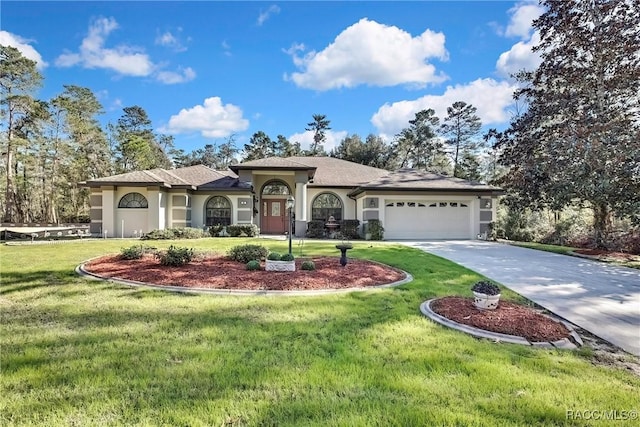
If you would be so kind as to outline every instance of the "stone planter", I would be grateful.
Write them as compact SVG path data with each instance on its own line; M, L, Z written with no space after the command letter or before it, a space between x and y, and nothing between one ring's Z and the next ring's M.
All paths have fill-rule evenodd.
M492 310L497 308L501 294L494 295L490 295L482 293L474 292L474 304L477 308L482 309Z
M292 272L295 271L295 261L280 261L266 260L265 270L268 271L284 271L284 272L288 271Z

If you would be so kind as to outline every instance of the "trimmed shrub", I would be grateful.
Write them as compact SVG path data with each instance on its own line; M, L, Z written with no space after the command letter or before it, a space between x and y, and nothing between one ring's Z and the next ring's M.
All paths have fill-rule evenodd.
M267 257L267 260L274 261L280 261L282 257L283 256L279 253L275 252L270 252Z
M260 267L260 262L257 260L252 260L246 263L246 269L250 271L255 271L260 270L261 266Z
M139 259L143 257L143 255L152 251L152 249L146 246L142 245L136 245L126 248L121 248L120 254L120 258L124 260L128 260Z
M344 238L350 240L359 239L360 236L358 232L358 228L360 224L360 221L356 219L352 219L350 220L344 220L340 221L340 231Z
M286 253L282 255L280 259L282 260L280 261L294 261L295 258L293 254Z
M206 233L202 229L189 227L182 228L169 228L161 230L157 229L145 234L141 238L144 240L161 240L184 239L197 239L205 237Z
M257 237L259 234L259 228L254 224L233 224L235 225L230 225L226 227L227 233L232 237L238 237L242 236L251 237Z
M218 225L210 226L208 230L208 231L211 237L219 237L221 232L224 230L225 226L221 224L216 224Z
M266 258L269 252L267 248L260 245L247 244L245 245L238 245L233 247L229 250L228 255L232 260L246 264L247 263L252 260L262 260Z
M384 236L384 229L380 220L376 219L369 219L367 225L367 233L370 233L371 237L371 240L383 240Z
M315 264L314 262L310 260L307 260L302 263L301 268L302 270L313 271L316 269Z
M325 222L321 220L312 220L307 222L307 226L306 237L311 238L320 238L324 237L324 232Z
M480 281L475 283L471 289L472 291L488 295L496 295L500 294L500 290L498 286L492 282L486 281Z
M195 254L193 248L179 247L172 245L165 251L156 252L156 258L159 259L160 263L165 266L181 266L191 262Z

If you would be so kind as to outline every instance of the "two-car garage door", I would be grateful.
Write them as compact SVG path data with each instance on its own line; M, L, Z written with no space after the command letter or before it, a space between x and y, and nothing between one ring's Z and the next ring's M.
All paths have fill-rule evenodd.
M393 201L389 200L385 202L384 234L386 239L469 239L471 231L471 201L452 201L448 200L434 201L412 200Z

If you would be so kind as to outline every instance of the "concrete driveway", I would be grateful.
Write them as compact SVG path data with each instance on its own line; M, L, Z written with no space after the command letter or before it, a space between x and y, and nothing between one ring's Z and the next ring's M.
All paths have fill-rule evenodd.
M640 356L640 270L616 266L590 260L485 241L443 241L409 242L402 243L448 259L477 272L504 285L561 317L633 354Z

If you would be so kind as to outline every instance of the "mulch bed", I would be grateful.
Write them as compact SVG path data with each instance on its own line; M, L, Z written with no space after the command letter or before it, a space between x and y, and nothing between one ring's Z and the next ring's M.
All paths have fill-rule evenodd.
M391 267L365 260L351 259L345 267L340 266L338 257L312 257L316 267L315 271L301 271L301 264L306 259L296 259L296 272L286 272L247 271L245 265L221 255L204 256L184 266L178 267L164 267L151 255L146 255L140 260L123 260L117 255L110 255L92 260L85 265L85 270L103 277L116 278L161 285L215 289L246 290L303 290L336 289L367 287L392 283L406 278L404 273Z
M450 320L466 325L489 331L522 337L531 342L551 342L570 337L570 332L563 324L555 321L528 307L501 300L496 310L480 310L474 306L473 299L453 296L435 299L431 304L431 309L438 314Z

